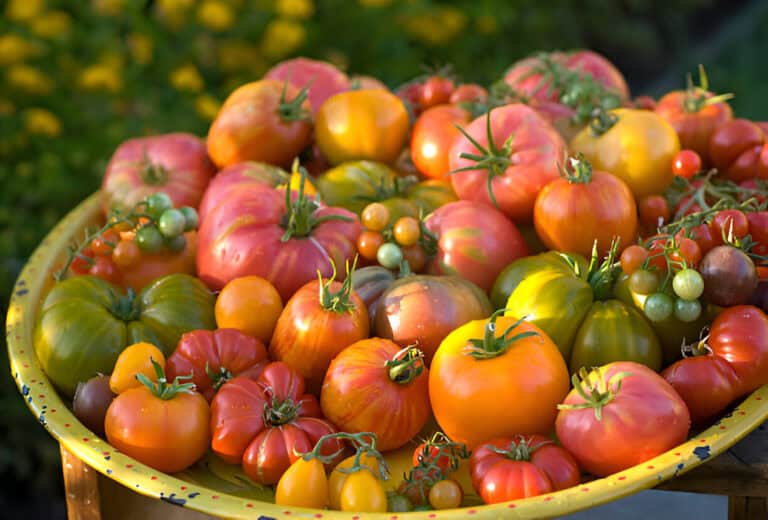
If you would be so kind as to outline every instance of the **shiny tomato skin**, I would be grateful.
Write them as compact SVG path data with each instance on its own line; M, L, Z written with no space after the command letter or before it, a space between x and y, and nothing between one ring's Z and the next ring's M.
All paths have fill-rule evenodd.
M749 232L749 222L747 216L742 211L733 209L726 209L716 213L710 224L710 227L713 240L718 244L723 244L723 237L728 237L731 232L734 238L743 239Z
M437 254L429 264L428 269L429 274L455 274L472 282L486 292L490 290L500 272L512 261L528 254L528 248L524 239L515 225L500 212L492 207L480 202L462 200L443 205L431 214L425 221L426 228L438 237Z
M304 378L308 391L318 396L325 373L332 359L351 344L368 337L369 333L369 318L366 306L357 294L352 292L349 297L353 306L348 310L337 311L325 309L318 297L319 282L315 279L300 288L287 303L277 322L269 349L272 360L282 361L299 372ZM338 281L330 282L329 291L334 294L340 291L342 284Z
M609 384L612 377L623 372L629 373L622 381L621 387L612 400L602 407L602 418L598 421L593 408L559 410L556 425L557 436L564 448L572 454L582 468L596 476L606 476L644 462L682 443L687 437L690 425L690 415L685 403L669 383L651 369L634 362L614 362L590 371L589 381L594 384L597 376L603 378L607 385L615 389L615 381ZM580 404L586 401L573 389L564 401L565 405Z
M301 57L281 61L265 73L264 78L278 80L281 84L286 81L297 89L307 87L309 100L312 111L316 114L323 102L330 97L336 94L351 89L351 83L347 75L332 64L328 62Z
M768 178L768 145L766 145L766 133L762 128L753 122L745 119L734 119L722 125L711 136L709 144L709 154L713 164L725 177L736 182L740 182L752 178Z
M543 470L530 462L505 459L489 468L476 490L486 504L492 504L541 495L554 491L553 486Z
M416 121L412 132L410 146L411 158L418 171L425 177L437 179L447 178L450 170L449 159L449 154L452 144L460 134L455 125L464 126L471 121L471 113L467 110L455 105L444 104L435 106L422 113Z
M614 238L618 237L620 241L620 250L634 242L636 237L638 228L637 209L634 197L626 184L617 177L601 171L593 171L591 181L587 183L573 183L564 178L557 179L546 185L537 198L534 208L534 223L538 236L549 249L577 253L590 258L594 241L597 240L598 253L602 257L607 253Z
M438 105L448 103L454 90L454 82L450 79L442 76L434 75L425 80L420 91L419 104L424 110Z
M758 244L762 246L768 246L768 211L761 211L757 212L751 212L746 214L749 226L749 233L752 239Z
M493 145L502 150L508 139L511 144L509 156L510 163L502 173L491 178L491 187L499 209L514 221L527 222L531 220L536 196L546 184L559 177L558 163L562 162L566 149L565 142L549 122L528 106L518 103L495 108L490 114ZM480 202L494 207L488 188L489 169L475 169L450 175L454 190L460 199ZM477 165L476 161L461 157L462 154L478 154L479 150L466 136L462 135L455 139L450 150L449 165L452 171ZM486 149L489 145L487 129L487 115L481 115L465 126L464 130Z
M486 103L488 96L488 92L483 86L476 84L470 83L457 86L451 94L448 103L455 104L466 102L481 103Z
M157 253L141 253L138 261L127 266L119 267L119 278L118 285L125 289L129 288L138 291L160 277L175 273L181 273L195 276L196 272L197 231L184 232L186 244L183 250L175 253L164 251Z

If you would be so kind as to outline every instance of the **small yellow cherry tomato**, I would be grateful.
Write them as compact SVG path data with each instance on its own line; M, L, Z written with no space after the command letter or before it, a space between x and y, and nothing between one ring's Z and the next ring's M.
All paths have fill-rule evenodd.
M109 385L112 392L118 395L131 388L141 387L142 383L135 376L140 373L144 375L152 381L157 381L156 373L151 361L152 359L165 369L165 358L161 350L154 345L144 342L140 342L129 346L121 352L116 362L109 381Z
M386 512L388 503L386 493L381 482L372 472L367 469L363 469L348 475L342 487L340 497L340 510L352 512Z
M361 222L365 228L371 231L381 231L385 229L389 223L391 217L389 208L380 202L375 202L366 206L361 213Z
M328 502L328 482L323 464L315 457L307 461L302 457L295 461L281 477L276 487L275 503L281 505L312 508L322 509L326 507Z
M412 217L406 216L398 219L393 226L393 236L398 243L403 246L410 246L416 244L419 240L421 231L420 228L419 221Z
M429 503L435 510L457 508L461 506L464 494L461 486L457 481L450 479L446 479L437 482L431 487L428 496Z
M354 455L345 459L337 465L331 473L328 480L328 485L329 507L335 510L339 510L341 506L341 492L347 478L351 473L340 471L342 469L348 469L352 467L354 463L355 457ZM378 460L375 457L363 454L360 459L361 465L370 469L378 474L379 468Z

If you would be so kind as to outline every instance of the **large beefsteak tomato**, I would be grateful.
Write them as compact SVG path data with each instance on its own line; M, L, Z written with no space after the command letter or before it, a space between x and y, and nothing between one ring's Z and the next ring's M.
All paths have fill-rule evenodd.
M425 177L437 179L446 179L450 170L449 157L451 146L460 133L456 126L466 126L472 119L472 114L470 110L457 105L444 104L433 107L422 113L416 121L412 133L410 145L410 153L412 161L419 172Z
M282 61L275 65L265 73L264 78L278 80L282 82L286 81L298 89L307 88L308 96L312 111L316 114L323 102L330 97L336 94L351 89L351 83L347 75L332 64L324 61L315 60L303 57L298 57Z
M709 143L709 156L713 165L729 179L738 182L754 178L768 179L768 144L765 130L754 122L744 119L733 119L721 125L711 136Z

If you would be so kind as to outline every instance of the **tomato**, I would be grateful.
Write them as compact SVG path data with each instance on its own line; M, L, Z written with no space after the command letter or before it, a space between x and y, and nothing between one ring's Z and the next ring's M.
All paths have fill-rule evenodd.
M713 239L719 244L732 233L733 238L742 239L749 233L749 222L746 215L742 211L734 209L726 209L716 213L710 224L711 231Z
M386 84L377 78L372 76L364 75L354 75L350 77L351 88L354 89L356 88L361 89L374 89L378 88L380 89L389 90Z
M477 490L483 500L487 504L491 504L540 495L553 491L552 485L545 472L532 463L524 461L506 460L493 465L485 474Z
M386 241L381 233L374 231L365 231L360 234L357 240L357 250L364 259L371 261L377 261L377 253L381 245Z
M116 245L112 253L112 260L119 270L136 264L140 260L141 252L136 244L134 240L120 240Z
M398 244L404 246L411 246L417 243L421 234L419 221L415 218L406 216L407 217L400 217L394 224L392 229L393 233L393 236Z
M158 278L171 274L178 273L190 275L196 275L197 231L190 231L183 234L185 242L182 251L172 252L165 250L155 253L148 253L142 252L136 262L118 268L119 272L119 285L125 289L129 288L138 291ZM127 238L130 242L135 242L137 238Z
M416 245L408 246L401 248L403 259L404 261L408 262L409 268L413 273L421 273L427 263L427 256L424 249L421 245L417 244Z
M207 401L198 393L177 381L168 384L161 378L163 371L158 369L158 383L152 383L146 380L143 385L127 390L116 397L109 406L105 419L105 432L109 444L126 455L159 471L170 473L181 471L192 465L206 453L211 439L209 422L210 412Z
M453 142L449 154L449 163L453 188L460 199L480 202L496 207L513 220L525 222L531 220L536 196L546 184L559 177L558 162L562 161L566 148L564 141L553 127L534 110L526 105L517 103L500 107L473 120ZM478 164L486 160L486 166Z
M245 474L254 481L263 484L275 484L292 463L315 446L320 437L337 431L332 425L321 417L320 408L314 396L304 393L304 382L299 374L282 362L274 362L267 365L256 380L245 377L235 377L222 386L211 402L212 451L228 463L242 463ZM339 441L324 443L322 454L328 456L342 450Z
M673 278L672 283L673 289L676 295L685 300L694 300L699 298L703 292L704 288L704 282L699 272L692 268L686 268L676 273Z
M429 504L436 510L457 508L461 506L464 494L461 486L456 480L450 479L445 479L437 482L431 487L428 496Z
M768 246L768 211L760 211L758 212L751 212L746 214L748 222L748 231L752 239L760 246Z
M92 265L95 254L91 248L85 246L79 254L75 256L70 266L71 272L78 275L85 274L89 271Z
M705 254L713 248L721 243L722 238L716 238L713 234L710 226L705 223L703 223L691 229L689 234L691 239L692 239L698 244L701 255Z
M401 350L400 346L388 339L372 338L359 341L342 350L333 360L328 368L323 383L320 402L324 415L344 432L374 432L377 437L377 447L383 451L399 448L412 439L422 429L430 414L430 407L428 391L428 374L420 353L417 349Z
M641 295L648 296L656 292L660 285L660 276L658 270L638 269L628 278L628 285L630 290Z
M340 493L340 511L363 512L387 512L387 496L380 481L370 470L363 469L350 474L345 480Z
M414 275L405 277L388 286L380 296L373 321L373 334L378 337L391 339L402 347L415 345L423 352L427 366L431 363L432 358L439 345L450 332L469 321L488 317L493 311L487 297L473 284L459 277L449 276Z
M196 136L186 133L171 133L130 139L120 144L113 154L106 168L101 187L104 194L103 210L105 214L114 209L126 212L146 197L155 192L164 192L169 196L175 206L190 206L196 209L210 179L217 170L208 157L204 141Z
M689 238L676 236L677 247L678 251L673 251L670 255L670 259L681 264L684 260L686 266L690 268L696 268L698 265L702 257L702 253L701 248L695 240Z
M147 286L137 295L131 294L123 295L113 286L99 278L84 276L67 279L54 285L40 307L34 338L35 351L42 368L57 388L67 397L71 397L77 384L99 373L110 373L121 351L128 345L142 341L157 345L165 354L170 353L184 332L197 329L211 329L215 327L213 311L214 297L200 281L189 275L173 274L159 279Z
M90 247L94 254L98 256L110 256L119 238L117 232L110 228L100 235L95 238L91 241Z
M195 383L197 389L209 402L220 387L233 377L240 376L256 379L268 362L266 349L262 342L235 329L220 328L214 331L198 330L186 333L182 336L176 349L167 361L167 372L170 379L180 376L192 376L191 382Z
M329 507L338 511L341 507L341 492L348 477L353 473L348 472L355 464L356 454L341 461L333 470L330 474L328 480L328 489ZM359 466L366 468L375 474L379 474L380 468L378 459L374 456L368 453L362 453L359 459Z
M243 85L229 95L209 129L207 140L208 153L219 169L245 161L261 161L279 166L287 166L310 143L312 135L311 115L307 114L310 106L304 94L291 84L276 80L265 79Z
M433 359L429 376L429 394L434 415L441 428L453 441L465 443L470 449L493 437L512 435L518 433L527 434L551 431L556 413L555 405L563 399L569 388L567 367L556 346L542 330L532 324L496 314L491 319L471 321L450 333L442 342Z
M643 365L631 362L615 362L594 369L583 377L578 386L569 393L557 415L556 428L558 438L562 444L575 458L581 467L596 476L606 476L644 462L686 441L691 419L685 403L670 384L655 372Z
M637 232L637 210L632 192L623 181L605 172L593 171L588 163L573 159L571 163L573 169L566 172L566 177L554 180L542 189L536 200L534 208L534 225L540 238L549 249L576 253L586 256L590 255L596 240L598 253L602 257L608 252L614 239L619 238L621 246L631 244L635 239ZM574 229L574 222L579 225ZM605 204L609 199L611 204Z
M408 113L402 101L392 93L379 89L349 91L337 94L328 99L321 105L316 117L315 126L315 140L321 152L334 165L353 160L370 160L393 164L406 142L409 128L409 120Z
M649 256L648 250L639 245L635 244L627 247L622 253L620 257L621 266L624 273L631 275L639 269L640 269Z
M419 104L421 108L425 110L435 106L448 103L455 88L453 80L439 75L434 75L429 77L423 82L422 87L419 93Z
M741 397L755 390L764 384L768 383L768 318L761 310L753 306L743 305L728 308L724 310L717 316L712 324L709 335L708 344L713 354L727 360L735 371L738 381L736 388L736 398Z
M321 282L317 280L309 282L298 290L287 303L278 320L269 348L270 355L273 359L284 362L292 368L298 371L305 380L308 391L317 395L323 382L324 376L332 359L350 345L369 336L369 318L366 306L352 289L352 279L348 276L343 283L335 280L335 275L330 279Z
M740 249L727 245L722 245L712 249L704 256L698 268L703 279L703 299L712 304L724 307L748 303L758 284L758 277L755 265L751 258Z
M197 256L198 277L213 289L219 289L234 278L250 275L260 276L270 281L278 291L283 301L287 301L296 290L317 276L319 270L323 276L329 276L332 270L329 256L335 265L344 265L353 258L356 251L356 240L362 229L356 215L342 208L322 207L306 197L293 196L288 192L244 183L236 190L229 188L216 206L201 218Z
M460 134L457 126L465 126L473 119L470 111L459 106L446 104L432 107L421 114L418 118L413 128L410 144L411 159L419 172L425 177L439 179L447 178L451 168L449 162L449 154L453 143Z
M390 270L380 266L368 266L354 271L351 276L353 289L367 307L371 325L370 329L373 330L375 317L378 308L378 304L382 295L391 284L396 280L395 273Z
M684 358L667 367L661 374L664 379L671 384L685 402L691 415L692 423L699 426L708 424L722 413L736 397L736 390L738 383L736 374L732 366L723 358L707 353Z
M328 502L328 480L325 473L325 467L319 459L313 458L306 460L301 456L287 469L278 482L275 491L275 503L279 505L324 509Z
M110 377L110 390L115 394L120 394L129 389L143 385L137 378L137 374L141 374L152 380L155 376L154 362L165 371L166 360L162 351L151 343L139 342L125 348L118 357ZM175 376L169 377L172 381Z
M639 199L637 207L641 225L650 230L654 230L662 226L669 221L671 214L670 208L666 199L660 195L650 195Z
M121 278L118 269L110 257L102 256L95 256L93 263L88 271L88 274L92 275L114 284L119 284Z
M390 220L390 212L386 205L377 202L366 205L361 214L361 222L366 229L374 231L381 231L388 227Z
M721 125L712 135L709 144L709 155L714 166L728 179L739 182L752 178L768 178L768 143L766 143L765 131L753 122L745 119L734 119Z
M264 78L288 82L297 89L307 88L309 100L312 111L316 114L324 101L335 94L349 90L351 86L351 82L345 73L329 62L315 60L303 57L299 57L282 61L274 66L265 73Z
M109 384L110 376L106 375L97 375L84 382L78 383L75 392L73 400L72 409L74 414L83 425L101 437L105 437L104 426L106 413L108 408L115 396L112 392Z
M488 91L480 85L472 83L468 84L463 84L456 87L449 98L449 103L456 104L469 102L470 103L487 103Z
M690 179L702 169L702 160L700 156L696 151L688 149L681 149L673 160L672 169L674 175L682 177L686 179Z
M428 271L432 274L456 274L474 283L484 291L488 291L501 270L514 260L528 254L527 246L516 226L499 211L483 203L463 200L444 205L428 216L425 222L426 228L437 237L436 254L429 264Z
M398 98L402 100L408 107L411 112L417 117L422 112L422 108L419 103L421 96L421 92L423 89L423 83L416 81L411 81L399 87L395 92Z
M674 129L665 119L651 111L624 108L612 110L606 114L605 123L601 120L584 129L575 136L570 144L570 150L583 153L595 169L608 172L622 179L638 199L648 195L660 194L671 184L673 177L671 168L673 159L680 150L680 142ZM594 134L593 125L598 132Z
M283 302L276 288L267 280L258 276L244 276L230 280L219 293L215 305L215 316L218 327L236 329L255 338L266 345L270 342L278 319L283 309Z

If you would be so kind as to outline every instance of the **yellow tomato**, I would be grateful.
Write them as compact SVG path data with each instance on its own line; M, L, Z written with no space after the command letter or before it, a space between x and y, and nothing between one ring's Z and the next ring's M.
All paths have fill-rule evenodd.
M280 479L276 487L275 498L275 503L281 505L312 508L322 509L326 507L328 500L328 482L323 464L316 457L307 461L300 457L286 471Z
M348 475L342 487L340 497L340 510L352 512L387 512L387 497L381 482L372 472L366 469L362 469Z
M144 342L140 342L129 346L120 353L110 377L109 385L113 393L120 394L129 389L143 386L136 377L137 374L142 374L153 381L157 380L156 372L152 364L152 359L164 369L165 367L165 357L160 349L154 345Z
M329 505L331 509L340 510L341 506L341 495L343 487L347 479L351 474L340 470L351 468L355 459L354 455L345 459L337 465L331 473L328 480L328 489ZM365 467L370 469L378 474L379 468L378 461L375 457L363 454L360 459L360 463Z
M608 113L607 117L616 119L615 123L602 133L596 133L590 124L574 137L570 144L571 152L581 152L589 161L594 169L608 172L622 179L638 199L653 194L661 194L673 181L672 165L673 159L680 149L679 139L673 127L663 118L652 111L633 109L616 109Z
M343 91L331 97L322 104L316 116L315 129L315 136L318 147L331 164L336 165L345 161L367 159L391 164L397 159L406 143L409 127L409 119L407 111L402 101L392 93L379 89Z

